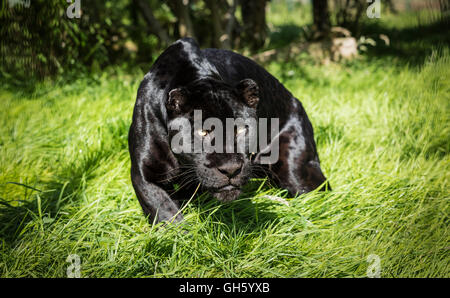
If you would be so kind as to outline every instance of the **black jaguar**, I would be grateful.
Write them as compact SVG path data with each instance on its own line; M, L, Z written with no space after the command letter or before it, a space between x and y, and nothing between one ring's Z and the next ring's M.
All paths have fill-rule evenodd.
M185 38L175 42L162 53L145 76L139 88L129 135L129 148L131 160L131 178L134 189L145 214L152 220L161 221L180 221L184 217L179 211L179 201L190 197L199 184L202 191L208 191L220 201L231 201L239 196L242 187L251 177L267 176L277 185L288 190L291 195L306 193L319 187L323 189L329 188L321 169L314 139L312 126L301 103L275 78L252 60L231 51L215 49L201 49L193 39ZM184 119L192 123L195 110L202 112L203 118L216 118L224 121L228 118L257 118L278 119L280 131L275 134L269 130L267 138L278 143L277 160L269 165L259 162L268 151L231 153L205 152L184 152L174 153L171 147L171 140L178 131L172 130L169 124L178 119ZM189 134L190 140L209 137L213 139L214 131L189 129L183 133Z

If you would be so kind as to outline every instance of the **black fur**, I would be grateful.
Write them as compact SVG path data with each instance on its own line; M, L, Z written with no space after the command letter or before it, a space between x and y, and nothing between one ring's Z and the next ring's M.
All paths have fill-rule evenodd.
M177 41L163 52L145 76L139 88L129 135L129 148L131 160L131 177L136 194L145 213L151 220L162 221L172 220L179 221L184 217L179 211L178 200L189 198L199 183L221 201L231 201L240 194L240 187L255 175L267 175L279 186L287 189L291 195L304 193L315 189L326 180L321 170L313 136L313 128L301 104L280 82L261 67L249 59L230 51L214 49L200 50L195 40L187 38ZM259 165L258 161L263 153L256 152L256 156L236 153L189 153L174 154L169 145L174 132L168 130L168 123L178 117L183 117L192 122L194 108L202 110L203 118L215 117L225 121L225 118L279 118L280 127L279 142L279 161L271 165Z

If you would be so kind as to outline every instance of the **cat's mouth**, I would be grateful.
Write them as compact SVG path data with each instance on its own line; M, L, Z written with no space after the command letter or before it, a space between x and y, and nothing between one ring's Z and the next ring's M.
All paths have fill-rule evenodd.
M218 191L228 191L236 189L238 189L238 187L234 185L230 184L231 185L226 185L222 187L218 188Z
M240 188L234 185L225 185L225 186L215 189L211 191L213 196L219 200L221 202L229 202L234 200L239 196L241 192Z

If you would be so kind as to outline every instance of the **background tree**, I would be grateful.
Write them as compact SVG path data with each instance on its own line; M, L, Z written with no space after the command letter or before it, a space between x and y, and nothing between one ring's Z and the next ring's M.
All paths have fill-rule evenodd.
M148 25L149 31L154 34L159 38L162 43L166 44L170 44L172 41L167 32L162 26L158 20L156 19L148 2L144 0L133 0L133 2L137 10L141 12L143 17L147 23Z
M118 63L134 65L149 62L168 45L179 38L189 36L195 38L202 47L212 47L237 50L248 49L253 53L261 52L268 43L269 31L266 21L267 0L123 0L83 1L81 19L69 19L66 14L67 3L60 0L34 0L28 8L19 5L11 6L9 1L4 1L0 16L0 37L2 41L0 48L2 54L0 71L7 74L20 73L22 77L30 74L40 77L56 74L63 71L84 68L94 70ZM314 34L313 40L330 39L333 34L331 27L335 25L348 29L352 36L359 36L361 23L367 6L366 0L277 0L283 5L292 6L299 5L306 10L312 9ZM448 13L448 0L440 0L432 3L439 5L443 19ZM289 41L285 41L283 46L288 46ZM393 2L389 0L386 5Z
M335 22L336 20L336 25L347 29L351 31L355 36L359 35L361 20L361 18L364 14L367 8L367 0L332 0Z
M178 28L178 33L180 37L187 37L187 36L195 38L196 36L192 20L191 21L190 4L190 0L168 0L167 2L172 10L172 11L177 18Z
M266 13L266 4L267 0L255 0L249 1L241 0L241 8L243 24L244 32L244 37L252 50L254 51L263 46L267 36Z
M331 28L331 25L328 4L328 0L312 0L313 8L313 20L314 24L315 38L319 39L328 36Z

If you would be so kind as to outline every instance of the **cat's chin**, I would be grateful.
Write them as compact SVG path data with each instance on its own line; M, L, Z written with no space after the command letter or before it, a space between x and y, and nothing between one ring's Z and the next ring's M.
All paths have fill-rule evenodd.
M234 200L241 194L241 190L239 188L233 187L228 187L226 188L220 189L213 192L212 195L219 200L219 201L224 203L233 201Z

